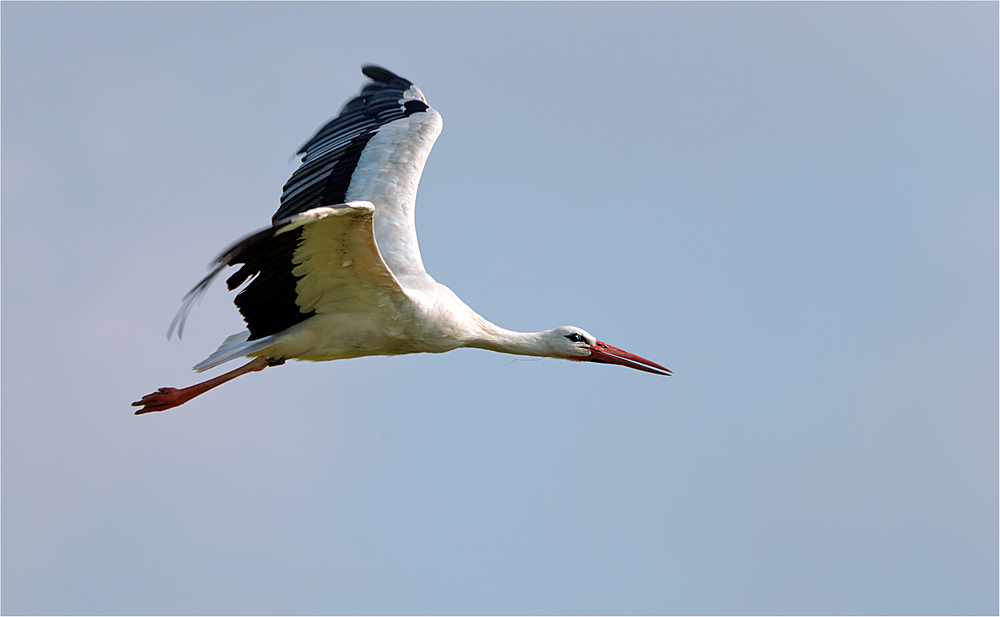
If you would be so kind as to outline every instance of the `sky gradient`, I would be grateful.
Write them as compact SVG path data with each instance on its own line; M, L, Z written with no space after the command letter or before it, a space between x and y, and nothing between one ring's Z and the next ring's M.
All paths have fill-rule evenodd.
M998 598L998 11L997 3L630 4L2 3L2 613L264 613L997 614ZM182 342L163 336L183 296L227 243L269 223L299 146L361 88L363 63L378 63L416 83L445 120L418 195L417 224L426 269L487 318L506 328L535 331L570 324L674 370L669 378L608 366L513 358L481 351L287 365L238 379L176 410L134 418L128 403L161 386L188 386L198 378L189 369L243 324L223 285L215 285L191 315Z

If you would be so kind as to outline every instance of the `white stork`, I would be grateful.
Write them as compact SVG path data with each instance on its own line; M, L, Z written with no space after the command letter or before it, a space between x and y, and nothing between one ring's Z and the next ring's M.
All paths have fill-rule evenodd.
M243 264L226 282L230 291L251 280L234 298L248 329L227 338L216 352L193 368L200 372L242 356L255 358L241 368L185 389L163 388L133 403L139 414L170 409L242 374L281 364L287 359L324 361L365 356L447 352L463 346L513 354L615 364L663 375L672 373L658 364L602 342L580 328L567 326L536 333L513 332L496 326L473 311L447 287L435 281L424 269L415 232L414 215L417 186L428 155L443 126L441 116L429 106L420 90L409 81L379 67L368 65L361 70L371 81L301 148L302 163L284 186L279 209L272 218L272 225L239 241L219 255L211 272L188 293L168 332L168 339L177 325L179 336L193 302L225 267Z

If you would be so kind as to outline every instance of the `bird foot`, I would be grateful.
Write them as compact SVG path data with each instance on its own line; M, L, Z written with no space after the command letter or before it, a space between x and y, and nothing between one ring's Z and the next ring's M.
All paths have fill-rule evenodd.
M138 401L131 403L132 406L138 406L143 407L136 411L134 415L139 415L147 413L163 411L181 405L192 397L184 396L184 391L174 388L169 388L165 387L144 396Z
M141 406L142 408L135 412L136 415L167 410L180 405L234 378L246 373L259 371L270 366L283 364L284 360L271 360L261 357L257 357L242 367L219 376L183 389L167 388L161 388L155 392L142 397L139 401L133 402L131 406Z

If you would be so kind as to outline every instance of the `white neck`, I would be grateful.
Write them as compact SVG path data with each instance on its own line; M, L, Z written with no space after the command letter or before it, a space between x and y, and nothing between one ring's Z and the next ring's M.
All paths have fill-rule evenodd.
M467 347L483 349L497 352L518 355L549 357L551 352L543 339L547 332L524 333L507 330L481 318L477 323L477 332L475 337L464 345Z

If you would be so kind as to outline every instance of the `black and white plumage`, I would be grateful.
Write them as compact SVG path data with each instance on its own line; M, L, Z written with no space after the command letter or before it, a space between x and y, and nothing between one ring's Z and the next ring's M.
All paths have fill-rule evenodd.
M424 269L415 232L414 213L417 188L428 155L442 127L441 116L428 105L421 91L408 80L370 64L361 70L371 81L301 148L302 163L284 186L280 207L272 219L272 226L238 241L219 256L212 271L187 296L167 335L177 327L179 334L193 302L227 266L240 266L226 281L231 291L245 284L234 300L247 324L247 330L226 339L215 353L194 367L200 372L245 355L256 359L238 370L183 390L164 388L134 403L142 413L174 407L238 375L291 359L321 361L364 356L449 351L459 347L474 347L515 354L619 364L658 374L671 374L666 368L597 340L581 329L569 326L536 333L518 333L499 328L478 315L445 286L436 282Z

